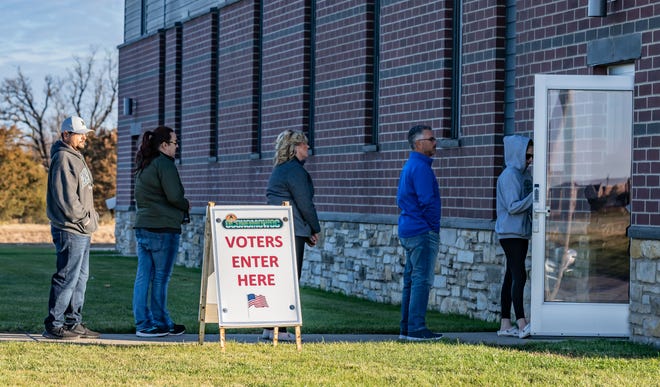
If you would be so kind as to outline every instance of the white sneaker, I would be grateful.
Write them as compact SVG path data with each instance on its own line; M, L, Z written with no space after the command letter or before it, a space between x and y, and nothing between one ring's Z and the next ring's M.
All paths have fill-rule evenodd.
M289 332L278 332L278 341L289 342L295 342L296 340L295 335ZM273 340L274 336L274 331L271 330L269 334L269 340Z
M505 330L498 330L497 332L497 336L504 336L517 337L519 336L519 332L518 328L515 326Z
M521 339L523 339L529 337L531 334L531 324L528 323L523 329L519 331L518 337Z

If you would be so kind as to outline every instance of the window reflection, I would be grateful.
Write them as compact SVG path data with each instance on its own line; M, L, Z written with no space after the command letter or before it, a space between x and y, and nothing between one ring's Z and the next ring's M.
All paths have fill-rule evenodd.
M629 242L626 231L630 223L629 205L630 201L630 179L632 123L632 108L624 103L631 100L630 91L599 91L557 90L549 92L548 118L547 203L551 213L546 219L545 301L604 303L627 303L629 299Z

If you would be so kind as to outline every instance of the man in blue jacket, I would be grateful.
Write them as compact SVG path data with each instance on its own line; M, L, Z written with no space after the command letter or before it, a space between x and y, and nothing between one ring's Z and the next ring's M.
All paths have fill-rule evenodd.
M398 187L397 202L400 212L398 224L399 239L406 253L406 262L404 270L402 296L400 331L400 339L413 341L436 340L442 337L442 334L432 332L427 328L425 319L430 289L433 282L436 258L439 250L439 234L441 211L441 202L437 180L432 168L433 156L436 150L436 140L433 136L433 131L429 126L419 125L410 129L408 133L408 141L412 150L409 158L402 170Z

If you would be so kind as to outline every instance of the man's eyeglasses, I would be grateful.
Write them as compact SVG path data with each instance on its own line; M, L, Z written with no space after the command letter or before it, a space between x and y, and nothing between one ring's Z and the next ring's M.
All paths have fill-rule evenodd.
M533 158L535 156L532 154L526 154L526 159L529 160Z
M421 138L416 141L427 141L436 142L436 138L435 137L432 137L428 138Z
M177 145L178 144L177 141L169 141L166 143L171 144Z

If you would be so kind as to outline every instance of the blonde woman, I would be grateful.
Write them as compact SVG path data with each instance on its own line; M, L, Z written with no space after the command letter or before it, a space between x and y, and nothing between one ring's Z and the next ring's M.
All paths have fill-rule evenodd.
M302 132L287 130L279 135L276 140L274 162L275 166L270 177L266 191L267 201L269 205L281 205L283 201L289 202L293 210L296 255L298 279L300 279L302 267L305 243L313 247L318 242L318 235L321 230L315 206L313 202L314 190L311 177L304 167L304 163L308 156L309 147L307 138ZM287 341L295 341L295 336L283 328L278 335L278 340ZM273 339L273 330L265 329L262 338L267 339Z

